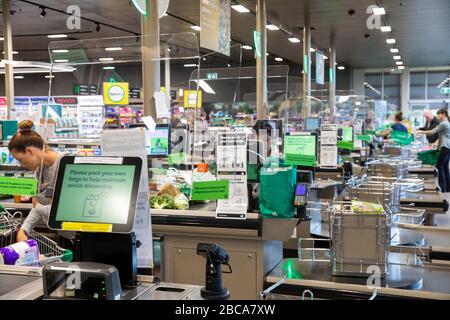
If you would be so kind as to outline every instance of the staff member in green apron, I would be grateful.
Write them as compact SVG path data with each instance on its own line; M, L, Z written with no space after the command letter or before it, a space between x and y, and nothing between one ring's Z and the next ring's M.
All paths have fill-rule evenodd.
M13 157L20 162L22 166L29 170L34 171L38 182L38 195L33 198L33 208L24 222L21 228L18 230L16 239L18 242L26 240L28 235L41 220L47 223L52 196L58 170L61 155L55 151L50 149L44 142L43 138L39 134L33 130L33 123L30 121L22 121L19 125L19 131L13 136L8 145L8 149Z

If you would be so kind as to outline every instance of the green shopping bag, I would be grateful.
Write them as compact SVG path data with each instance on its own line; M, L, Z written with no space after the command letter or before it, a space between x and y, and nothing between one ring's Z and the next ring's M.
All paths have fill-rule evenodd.
M404 132L394 130L391 134L391 140L400 145L407 145L411 144L414 140L414 136L415 135Z
M296 166L285 166L281 165L279 168L269 167L265 167L260 170L260 179L259 206L261 215L265 218L293 218L295 214L295 209L293 204L294 200L294 192L296 184Z

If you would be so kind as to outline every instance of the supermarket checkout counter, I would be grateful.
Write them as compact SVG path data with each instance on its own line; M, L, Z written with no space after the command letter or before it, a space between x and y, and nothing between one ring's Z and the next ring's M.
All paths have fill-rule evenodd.
M197 255L195 249L198 242L209 242L219 244L228 251L231 264L238 267L233 268L232 274L223 274L223 284L231 291L231 299L258 299L263 287L264 278L283 258L283 242L291 237L293 231L298 222L298 219L262 219L257 213L248 213L245 220L216 219L215 203L210 203L182 211L176 210L163 210L151 209L153 234L163 238L161 252L162 273L161 277L162 281L199 285L204 282L204 261Z
M121 157L97 158L63 157L61 160L48 225L53 230L75 232L74 245L74 262L60 262L61 257L54 255L45 256L49 248L57 245L48 241L42 242L36 238L34 249L27 254L27 261L34 255L36 260L32 260L27 266L0 265L0 299L77 299L110 300L185 299L202 299L203 295L199 286L162 283L152 277L137 275L137 241L133 229L142 164L141 158ZM79 183L81 177L85 177L84 184ZM22 252L17 259L25 259ZM106 196L106 189L109 197L104 199L100 195ZM199 284L205 284L205 278ZM202 258L204 267L206 260Z

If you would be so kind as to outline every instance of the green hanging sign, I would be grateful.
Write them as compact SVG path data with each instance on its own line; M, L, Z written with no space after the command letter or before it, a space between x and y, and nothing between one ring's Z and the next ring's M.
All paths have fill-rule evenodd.
M5 177L0 177L0 193L4 195L10 195L31 196L35 196L37 189L37 180L33 178L27 178Z
M362 141L368 142L368 143L372 142L372 137L369 135L358 135L357 138L357 140Z
M262 58L261 43L261 33L257 31L254 31L254 45L256 54L258 58Z
M147 14L147 0L132 0L132 2L135 7L142 15L146 16Z

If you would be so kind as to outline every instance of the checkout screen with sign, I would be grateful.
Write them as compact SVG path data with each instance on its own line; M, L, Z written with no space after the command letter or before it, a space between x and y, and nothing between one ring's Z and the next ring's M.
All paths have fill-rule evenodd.
M81 164L67 164L65 170L61 189L59 203L56 214L56 221L65 222L103 223L112 224L126 224L128 218L130 202L133 188L133 183L136 167L132 165L113 165L97 164L93 165Z
M284 151L286 164L290 164L310 167L314 167L316 163L316 136L312 135L291 135L289 136L285 136L284 145Z
M351 142L353 142L353 128L351 127L342 127L342 141Z
M167 156L169 153L169 127L156 127L155 131L146 130L146 137L147 155L152 156Z

